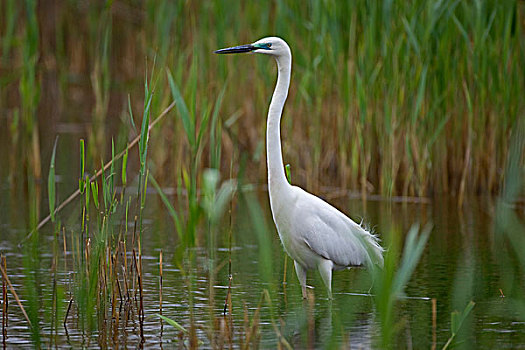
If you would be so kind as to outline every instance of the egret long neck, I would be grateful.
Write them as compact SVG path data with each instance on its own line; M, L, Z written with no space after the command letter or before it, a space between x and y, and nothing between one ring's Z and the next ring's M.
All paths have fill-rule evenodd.
M278 76L276 85L270 105L268 114L266 135L268 178L268 184L270 195L279 191L284 187L289 185L285 175L281 149L280 126L280 122L283 109L287 97L290 82L291 66L291 54L282 56L276 59L278 67Z

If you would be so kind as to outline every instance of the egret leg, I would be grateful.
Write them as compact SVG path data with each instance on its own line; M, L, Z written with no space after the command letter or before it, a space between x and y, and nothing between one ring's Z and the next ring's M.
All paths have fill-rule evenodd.
M303 299L307 299L306 288L306 275L307 273L305 268L296 261L294 261L294 262L296 273L302 289L302 293Z
M332 276L333 262L329 260L323 259L322 259L320 263L318 265L318 269L324 283L327 288L328 292L328 295L329 299L332 299L331 284Z

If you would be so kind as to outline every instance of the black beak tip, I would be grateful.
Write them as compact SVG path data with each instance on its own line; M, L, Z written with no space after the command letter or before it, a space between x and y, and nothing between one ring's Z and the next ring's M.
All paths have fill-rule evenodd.
M241 53L250 52L256 49L257 48L250 44L246 45L244 45L233 47L220 49L213 52L216 54L224 54Z

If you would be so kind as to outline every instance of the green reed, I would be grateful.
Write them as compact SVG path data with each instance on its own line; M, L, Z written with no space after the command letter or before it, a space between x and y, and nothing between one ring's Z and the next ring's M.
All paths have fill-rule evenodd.
M41 322L39 313L41 309L41 294L42 292L39 286L44 277L40 269L40 265L41 257L39 249L40 242L40 238L38 234L32 236L30 240L24 248L23 266L25 273L23 284L23 289L24 297L26 301L25 306L31 325L28 327L31 334L31 339L36 346L39 346L41 342L41 331L40 326Z
M70 16L61 15L56 23L59 78L63 95L75 83L66 76L68 67L83 66L79 59L89 47L91 90L81 92L95 102L88 105L94 131L103 129L111 87L118 89L126 82L133 82L145 70L144 57L158 56L159 73L169 68L186 101L189 114L201 117L206 114L208 96L218 96L222 84L235 82L236 89L227 89L221 99L223 108L209 127L210 144L203 146L204 161L194 165L200 172L210 163L225 172L234 155L232 143L222 144L223 139L238 140L252 157L249 178L258 181L265 177L264 163L260 162L267 105L275 77L274 64L263 58L248 60L239 57L218 61L211 51L224 45L250 41L272 32L289 40L294 56L294 73L290 96L283 121L284 154L286 161L300 166L298 182L313 190L334 185L368 194L424 196L441 193L457 194L460 204L467 194L496 193L502 182L502 170L508 150L508 135L523 104L520 92L523 85L522 51L520 47L522 7L517 1L497 2L486 0L474 3L451 1L432 2L417 0L395 5L392 1L368 2L308 1L304 4L280 0L273 9L256 3L241 6L218 0L191 4L147 1L144 5L144 23L128 24L114 21L110 3L87 6L88 37L77 35ZM177 154L170 158L164 143L152 143L156 172L166 174L184 159L182 141L191 129L174 127L156 131ZM170 99L169 80L161 77L152 105L153 112ZM20 35L6 22L2 44L6 46ZM71 12L81 16L81 11L73 3L59 8L61 14ZM71 46L70 35L80 36L87 45ZM6 4L6 9L15 15L19 6ZM22 71L29 79L32 69L26 64ZM122 30L131 35L113 40ZM173 183L179 182L180 172L170 178ZM113 52L125 53L116 62ZM249 133L238 132L248 126ZM20 107L36 104L21 103Z
M423 196L444 193L456 195L460 204L467 195L503 192L497 210L499 238L510 254L502 257L501 268L516 268L516 276L522 276L523 224L508 206L522 191L523 160L518 136L524 78L522 36L523 5L516 1L499 2L482 0L476 2L415 0L404 3L389 1L278 1L270 8L257 3L242 4L216 0L191 3L147 0L138 11L115 16L110 5L87 4L87 21L76 21L85 13L72 2L61 4L56 24L58 52L50 54L58 61L60 89L65 98L57 102L65 110L73 100L83 113L61 116L63 122L83 120L92 123L87 162L82 140L79 187L82 191L80 229L66 229L74 265L73 300L82 329L97 329L96 319L113 307L107 304L121 283L122 291L138 283L131 268L104 286L101 276L119 275L107 265L117 255L134 248L127 239L128 225L137 216L138 243L142 238L142 224L148 181L156 187L174 222L182 249L208 241L211 260L217 241L216 226L233 186L229 181L221 187L218 180L231 169L230 177L240 176L239 159L246 159L244 181L265 183L264 143L265 117L275 78L275 66L264 57L255 60L238 57L219 60L210 52L220 47L248 42L273 33L288 40L294 56L292 85L282 124L284 162L294 164L294 181L309 189L325 191L325 186L336 186L369 194ZM2 61L14 66L13 73L0 78L2 105L11 108L12 130L22 129L23 158L28 165L28 177L39 178L39 125L47 116L37 116L40 89L39 72L46 72L47 66L38 61L39 36L35 2L27 0L22 8L12 1L6 1L2 33ZM123 116L143 102L138 161L140 165L136 209L125 194L117 195L118 169L112 165L99 181L90 181L85 172L107 155L104 145L110 143L104 130L111 116L110 97ZM385 270L374 276L376 295L384 345L395 336L395 305L416 264L427 236L418 239L413 229L400 259L400 241L387 253ZM260 275L273 287L270 231L254 196L247 194L240 196L252 218L260 249ZM152 131L151 144L147 130L150 116L174 98L179 112L167 127ZM504 288L519 310L524 310L519 278L504 281ZM143 98L136 98L145 67L144 58L156 57L157 73L146 79ZM37 234L28 247L26 270L38 270ZM13 74L19 79L20 102L14 107L6 102ZM456 292L455 310L468 310L472 282L467 293ZM27 294L31 319L38 325L38 295ZM177 186L177 203L173 204L161 189L168 184ZM124 157L120 174L121 186L127 187L128 156ZM50 213L56 197L55 181L48 183ZM27 289L37 289L39 274L28 274ZM26 15L20 32L13 26L18 13ZM30 182L28 198L37 198L37 186ZM112 141L111 158L122 145L117 137L116 148ZM463 339L458 327L452 327L455 339ZM31 216L34 222L39 215L35 203ZM192 275L188 275L188 289L192 291ZM121 132L126 133L129 127L122 122ZM80 103L67 95L80 95ZM456 291L468 285L457 282ZM72 45L73 40L82 40L83 45ZM17 53L23 60L12 61ZM16 131L8 136L16 141ZM159 183L148 172L150 167Z
M55 213L56 191L56 185L55 164L56 150L58 141L58 137L57 137L54 144L51 158L50 162L48 178L48 196L49 212L51 216L51 221L54 222L55 220Z
M216 132L222 127L218 117L224 93L224 88L219 94L214 104L211 104L206 97L201 100L198 108L201 112L197 111L196 91L197 87L197 62L193 62L188 79L187 85L187 89L190 93L190 99L191 103L187 104L185 99L173 77L172 73L168 69L167 76L172 96L177 105L178 115L180 119L189 150L189 154L187 163L180 164L181 168L181 177L183 185L187 192L187 206L188 214L187 223L184 229L185 234L188 238L188 242L197 242L199 238L196 235L196 227L202 215L202 211L199 205L199 197L197 193L197 188L199 175L202 165L201 159L203 154L206 143L205 136L209 135L210 141L209 149L210 153L210 164L212 168L216 168L220 165L221 149L220 133Z
M37 67L39 40L39 31L37 17L37 7L35 1L28 0L24 2L25 25L24 40L21 48L23 68L19 77L19 89L21 103L20 110L22 132L21 135L23 160L25 160L29 210L28 220L31 230L36 227L40 212L41 187L40 183L42 170L41 165L38 119L36 113L40 96L40 84L37 73ZM32 340L36 346L40 346L41 336L39 313L41 306L41 292L39 286L43 277L40 270L40 253L39 248L40 238L37 232L24 248L23 266L26 271L23 286L27 303L27 313L31 322L30 328Z
M41 195L40 183L42 170L41 163L38 119L36 113L40 97L40 84L37 74L37 68L39 40L39 31L37 17L37 10L36 1L28 0L24 2L25 8L25 31L22 49L22 56L23 68L21 72L19 84L19 89L21 104L21 114L22 126L24 130L22 142L24 158L27 162L28 191L30 200L29 205L29 220L31 228L35 227L40 214L39 207L39 202Z
M523 281L521 277L525 268L525 259L521 253L525 247L525 221L520 213L523 209L519 204L521 192L523 194L525 169L521 162L525 154L525 123L522 118L515 121L516 125L510 140L510 151L506 162L505 181L496 208L495 234L496 242L494 249L503 253L498 255L499 266L502 276L502 287L513 308L521 320L525 319L525 303Z
M303 163L316 165L309 168L307 181L336 178L349 185L384 194L423 195L439 192L471 193L480 191L492 192L502 180L496 174L499 151L506 148L506 132L501 127L516 118L515 112L505 113L509 106L520 106L519 92L523 75L516 74L506 81L507 72L521 70L517 63L520 54L518 40L520 28L511 25L517 8L509 3L480 2L478 6L446 1L435 4L419 1L409 3L394 6L389 2L366 3L312 2L309 6L282 4L291 10L284 16L277 10L276 22L293 22L308 18L310 26L291 26L280 34L291 42L295 60L295 72L291 98L283 124L288 132L283 134L285 144L309 138L303 145L309 158ZM253 90L247 84L261 85L264 79L257 75L246 83L236 79L245 91ZM492 54L505 48L508 65L503 65L499 57ZM492 158L488 156L482 135L486 135L491 143ZM256 124L262 127L264 115L263 111L254 115ZM330 164L333 175L318 177L315 172L326 173ZM290 153L294 163L301 163L301 156ZM257 94L269 96L270 85ZM319 155L335 157L335 165ZM309 125L298 132L295 125ZM491 175L487 178L480 175L483 170ZM240 16L241 27L247 16ZM445 141L455 139L453 147ZM464 180L474 178L477 184ZM335 129L339 137L331 137ZM498 98L503 91L506 99ZM267 101L267 97L254 100Z
M101 332L101 336L109 331L102 327L110 310L116 306L110 301L115 299L115 294L120 294L120 303L124 303L121 290L117 290L118 279L127 285L132 283L134 277L128 275L120 277L115 265L113 269L111 264L116 264L121 254L127 262L126 251L121 251L126 239L122 231L123 227L117 223L124 217L126 218L124 225L128 226L127 199L117 196L116 181L119 178L115 163L115 147L112 142L112 162L108 172L102 171L100 182L96 180L92 181L83 172L80 182L82 195L80 199L82 208L81 217L82 226L79 232L72 231L69 243L72 254L74 276L70 287L80 330L89 334L95 330ZM83 142L81 142L81 170L85 162ZM135 272L140 271L140 267L135 267ZM67 317L64 324L69 324ZM121 165L124 169L125 162Z
M392 343L393 337L399 328L397 324L398 320L394 313L394 308L410 279L418 263L427 241L431 230L430 226L425 227L420 234L419 225L414 225L409 231L406 237L402 254L400 252L399 234L393 231L389 236L392 241L385 254L383 269L372 265L372 270L374 298L380 318L381 330L381 347L387 348Z
M63 307L60 305L61 301L65 300L65 295L63 286L59 285L58 276L60 249L59 248L59 234L61 233L62 227L60 220L56 221L55 213L57 193L56 188L56 184L55 161L58 142L58 135L55 140L51 157L48 176L48 202L51 221L55 226L53 231L52 254L53 255L50 272L52 277L51 290L50 292L52 296L49 305L45 305L44 308L47 312L45 314L45 322L51 325L50 330L50 347L52 343L56 344L56 335L58 334L59 324L63 315Z
M13 44L13 40L15 32L16 19L18 16L19 7L15 5L17 5L17 1L13 0L8 0L5 2L4 13L3 18L6 19L2 22L6 24L4 30L2 37L1 45L2 49L2 61L6 62L8 58Z
M91 72L91 83L95 100L93 112L90 142L89 145L90 155L96 165L98 160L104 153L106 141L105 138L105 129L110 93L111 75L110 64L112 29L112 19L110 2L107 2L102 8L96 5L90 6L88 20L91 48L90 53L92 57L93 66Z
M145 205L149 171L147 167L147 156L149 137L149 130L151 110L151 105L153 97L153 93L151 84L153 79L148 82L148 77L146 74L144 86L144 103L141 128L140 132L139 151L139 158L140 164L137 194L137 202L139 210L138 216L139 232L139 253L141 248L143 228L143 213ZM133 120L133 116L130 108L131 119Z
M84 140L80 140L80 169L79 186L81 210L80 229L73 229L68 240L72 255L73 275L70 285L71 301L65 314L64 325L66 329L73 324L68 320L75 312L80 331L88 335L96 330L100 333L99 344L104 344L108 341L106 335L119 331L119 316L125 319L130 311L138 315L141 334L144 319L142 257L141 249L142 231L142 221L148 179L147 156L149 121L149 108L151 101L151 91L146 81L144 111L139 144L139 159L142 165L139 170L137 200L131 243L127 238L130 215L130 197L117 194L117 184L119 180L123 192L127 183L128 148L117 156L115 142L111 141L111 159L108 165L101 164L100 179L86 175L86 157ZM56 144L51 163L49 180L50 210L54 208L53 199L55 195L54 180L54 161L56 149ZM56 316L64 313L58 308L57 299L64 296L60 288L54 288L53 300L55 321L51 323L57 325ZM109 330L106 321L109 313L117 320ZM117 159L122 157L121 170L117 166ZM59 264L54 257L53 267ZM123 309L125 314L120 315Z
M457 336L463 324L476 304L472 301L470 301L462 312L455 311L451 313L451 335L443 347L443 350L447 349Z

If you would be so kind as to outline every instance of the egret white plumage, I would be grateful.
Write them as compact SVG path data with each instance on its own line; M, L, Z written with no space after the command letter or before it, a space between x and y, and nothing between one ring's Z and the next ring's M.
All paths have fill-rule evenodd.
M274 57L277 63L278 71L277 82L268 111L266 137L269 197L273 219L286 253L293 259L298 279L302 288L302 296L306 299L306 274L308 270L317 268L328 290L329 299L332 297L331 288L332 270L347 268L353 266L377 264L383 266L383 249L378 242L378 238L328 203L298 187L289 184L286 178L281 151L280 122L283 109L289 91L292 59L291 51L288 45L283 39L276 37L267 37L250 44L217 50L215 53L224 54L250 52L264 54Z

